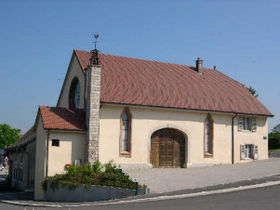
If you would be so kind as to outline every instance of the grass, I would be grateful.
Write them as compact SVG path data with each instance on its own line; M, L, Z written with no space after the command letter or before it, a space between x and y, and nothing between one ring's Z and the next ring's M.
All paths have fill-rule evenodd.
M272 153L280 150L280 148L275 148L273 149L269 149L268 153L271 154Z

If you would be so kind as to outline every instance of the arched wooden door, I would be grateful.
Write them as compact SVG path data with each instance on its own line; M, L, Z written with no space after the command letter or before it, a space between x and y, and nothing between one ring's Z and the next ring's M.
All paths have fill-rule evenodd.
M151 141L151 152L150 156L153 167L184 167L185 159L185 139L184 134L183 134L179 131L175 129L171 129L167 128L166 129L162 129L157 131L152 134Z

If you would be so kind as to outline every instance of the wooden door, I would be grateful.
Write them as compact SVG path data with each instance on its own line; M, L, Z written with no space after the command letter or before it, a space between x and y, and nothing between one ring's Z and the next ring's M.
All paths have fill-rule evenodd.
M160 138L156 136L156 137L153 138L151 142L151 164L155 167L159 167L159 140Z
M151 162L154 168L155 167L183 167L185 159L185 139L183 134L178 131L174 129L163 129L156 132L152 135L151 144Z

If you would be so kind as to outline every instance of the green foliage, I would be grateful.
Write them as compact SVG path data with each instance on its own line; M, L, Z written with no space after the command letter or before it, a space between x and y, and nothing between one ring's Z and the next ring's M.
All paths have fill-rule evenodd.
M0 149L4 149L6 145L7 146L8 146L16 142L19 138L19 134L21 130L19 129L14 129L9 126L10 125L4 124L0 124Z
M280 132L280 124L277 125L273 128L271 133L276 133Z
M101 163L102 162L97 161L96 160L92 166L93 172L96 173L100 173L103 167Z
M277 149L280 148L280 132L271 132L270 134L269 132L268 139L268 146L269 150L273 149Z
M258 95L256 90L254 88L250 86L249 89L247 86L247 88L251 93L251 94L257 98L258 98L259 95Z
M132 180L128 175L123 172L121 168L114 165L112 161L103 165L98 161L97 161L92 165L89 164L83 167L74 165L69 166L65 174L56 175L51 177L46 177L41 184L43 189L46 191L49 183L51 189L54 190L58 188L59 184L66 188L70 190L75 188L82 184L85 184L85 189L89 189L90 185L112 186L113 187L126 188L130 189L145 188L145 185L141 186L137 182Z
M279 149L280 149L280 124L279 124L273 128L271 133L269 133L268 137L269 141L268 142L268 146L269 150L273 151Z

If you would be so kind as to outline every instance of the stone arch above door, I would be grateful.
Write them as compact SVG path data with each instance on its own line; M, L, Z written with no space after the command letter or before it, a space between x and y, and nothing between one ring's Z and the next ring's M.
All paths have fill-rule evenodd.
M171 128L164 128L156 131L151 135L151 143L150 158L150 162L153 166L154 167L184 167L185 165L186 159L185 161L186 153L186 141L185 134L181 131L177 129Z

